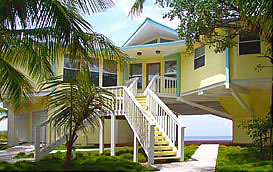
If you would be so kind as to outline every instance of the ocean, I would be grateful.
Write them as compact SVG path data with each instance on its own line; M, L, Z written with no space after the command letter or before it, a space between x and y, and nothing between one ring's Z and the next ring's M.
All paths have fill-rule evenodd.
M226 141L227 139L227 141L232 140L232 136L185 136L185 140L187 141L188 140L222 140Z

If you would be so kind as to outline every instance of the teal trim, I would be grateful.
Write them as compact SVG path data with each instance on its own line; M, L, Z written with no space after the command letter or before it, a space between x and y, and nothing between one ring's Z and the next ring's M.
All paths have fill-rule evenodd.
M177 74L177 85L176 94L178 98L180 95L181 81L181 57L180 52L178 56L176 56L177 65L176 69L177 68L176 70Z
M230 84L230 48L228 47L226 47L226 88L229 88ZM229 30L227 27L226 32L226 37L230 36L229 35Z
M146 18L145 20L137 29L129 38L122 46L123 47L130 41L143 26L148 23L151 24L152 24L168 31L169 32L170 32L178 36L178 35L177 31L160 23L157 22L149 18Z
M180 56L180 53L178 52L173 54L172 54L165 56L164 55L164 60L172 60L173 58L173 60Z
M185 44L185 40L180 40L171 42L157 43L151 44L139 45L124 47L119 48L122 50L134 50L142 48L150 48L164 46L170 46L174 45Z

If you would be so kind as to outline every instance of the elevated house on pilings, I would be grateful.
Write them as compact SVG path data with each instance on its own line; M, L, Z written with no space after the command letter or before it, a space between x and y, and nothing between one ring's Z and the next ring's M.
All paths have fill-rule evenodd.
M269 66L270 62L266 59L257 57L265 51L265 44L256 36L248 34L240 35L237 39L239 45L217 54L211 46L195 43L193 54L187 54L185 40L179 40L177 32L173 29L147 18L121 48L130 56L129 64L121 65L109 65L108 60L98 59L90 69L95 84L102 87L106 87L116 95L117 101L115 112L111 114L105 114L105 119L101 122L100 129L87 137L81 135L76 144L84 145L93 144L99 144L101 154L105 144L111 144L111 155L115 155L115 145L120 144L134 143L134 161L137 161L137 145L142 146L150 164L154 163L154 159L167 159L171 158L183 161L184 157L184 128L183 121L179 120L179 115L189 115L210 114L233 120L233 143L250 143L250 139L238 125L241 121L250 119L254 117L264 117L269 111L270 107L272 76L272 68L264 68L259 72L255 70L256 66ZM10 108L8 112L8 145L14 145L20 142L36 143L35 157L39 159L64 142L65 131L59 133L62 129L53 127L48 120L48 110L43 100L42 93L36 95L31 105L15 112ZM56 75L63 75L65 80L67 76L75 75L78 66L70 63L68 57L64 56L63 60L54 66ZM226 30L219 30L225 34Z

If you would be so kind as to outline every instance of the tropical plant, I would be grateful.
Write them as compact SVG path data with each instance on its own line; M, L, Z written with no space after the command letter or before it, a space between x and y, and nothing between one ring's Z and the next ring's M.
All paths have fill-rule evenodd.
M259 150L260 154L260 159L267 159L271 158L272 161L272 130L273 126L272 121L272 117L270 113L269 112L267 116L263 118L260 118L258 117L250 120L244 121L243 120L239 126L239 127L243 128L252 140L252 145L256 147Z
M49 109L53 109L57 107L55 111L51 112L50 117L54 122L54 126L61 126L67 128L68 132L66 139L66 143L67 151L66 156L65 167L70 167L72 164L72 153L73 145L78 137L77 134L80 131L87 132L87 128L93 130L97 127L98 121L101 117L101 114L107 111L112 111L114 106L115 100L114 94L102 88L95 86L92 82L90 73L86 72L80 72L75 79L71 78L70 80L66 81L60 80L59 77L51 79L41 85L42 88L46 89L54 87L54 91L48 96L50 97L48 105Z
M8 118L7 111L6 109L0 107L0 122Z
M36 82L44 80L53 76L52 64L57 63L64 54L67 54L74 59L80 59L82 65L87 65L92 63L90 56L97 58L101 57L113 60L124 61L126 55L121 52L110 40L101 34L95 33L89 23L83 19L83 15L101 12L115 5L111 0L12 0L2 0L0 4L0 94L3 99L10 99L9 104L16 108L23 102L30 102L32 96L36 90L34 86Z

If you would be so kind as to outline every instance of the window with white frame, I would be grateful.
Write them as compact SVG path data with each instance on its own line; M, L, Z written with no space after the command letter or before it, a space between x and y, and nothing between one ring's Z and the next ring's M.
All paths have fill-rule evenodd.
M117 63L115 61L104 59L103 62L103 87L116 86L117 86Z
M68 80L72 78L76 78L77 74L79 71L80 67L79 60L76 59L72 61L69 57L65 57L64 59L63 76L63 81ZM91 80L97 87L99 84L99 60L92 58L92 62L93 62L90 66L89 64L89 68L91 75Z
M134 78L138 77L136 78L138 78L138 82L137 85L138 89L142 89L142 63L137 63L139 64L130 64L130 72L129 79Z
M164 76L168 77L172 77L176 78L177 72L176 74L176 69L177 65L176 60L172 60L174 61L165 61L165 71Z
M254 54L260 54L261 52L261 44L260 37L256 34L252 32L240 32L239 37L239 55Z
M199 47L194 50L194 69L197 69L205 65L205 46L203 45Z

